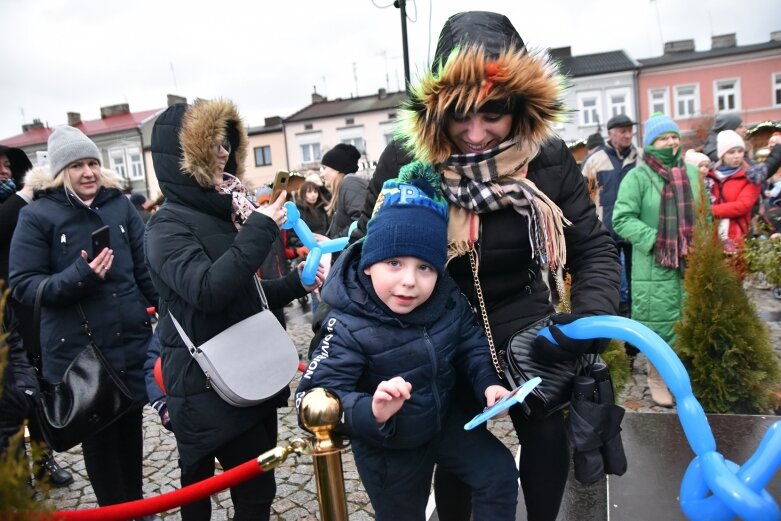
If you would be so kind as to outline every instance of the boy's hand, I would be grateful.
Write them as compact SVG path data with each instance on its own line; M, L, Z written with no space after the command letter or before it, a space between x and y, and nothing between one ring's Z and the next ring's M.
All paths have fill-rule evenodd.
M395 413L399 411L405 401L411 397L411 384L400 377L395 377L389 380L381 382L378 386L373 396L372 403L372 412L378 424L382 424L392 417Z
M318 265L317 271L315 275L315 280L311 286L305 284L301 282L302 286L309 292L315 291L321 287L326 277L325 268L322 263ZM300 277L306 263L300 262L297 267L298 271Z
M491 407L504 396L510 393L510 391L504 387L499 385L492 385L487 387L484 394L486 398L487 407ZM495 418L501 418L505 416L509 413L509 409L498 414Z

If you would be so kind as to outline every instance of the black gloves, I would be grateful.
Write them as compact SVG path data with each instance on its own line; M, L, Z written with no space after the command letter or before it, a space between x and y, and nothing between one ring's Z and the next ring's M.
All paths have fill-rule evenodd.
M552 363L573 360L587 353L600 353L609 345L610 339L604 338L581 340L573 339L565 335L556 325L561 324L568 324L587 315L567 313L559 313L551 316L552 324L549 329L556 343L556 345L543 336L537 336L532 346L531 355L534 359L544 362Z
M167 402L165 398L161 398L153 403L152 406L158 413L160 417L162 426L167 430L172 431L172 427L167 406Z

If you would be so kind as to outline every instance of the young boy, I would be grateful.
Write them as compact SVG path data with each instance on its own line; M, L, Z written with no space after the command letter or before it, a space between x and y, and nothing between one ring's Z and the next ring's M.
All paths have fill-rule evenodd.
M315 387L325 387L340 397L343 413L339 430L350 437L357 469L374 508L377 520L423 520L435 463L460 476L473 490L474 520L514 520L517 498L517 472L511 452L484 427L466 432L463 427L469 419L453 401L457 371L467 376L478 402L490 406L507 393L493 369L486 339L465 296L445 271L447 236L447 204L428 180L415 176L413 165L403 168L400 178L385 182L364 240L353 245L340 256L320 294L333 309L323 323L322 339L296 393L297 407L305 391Z

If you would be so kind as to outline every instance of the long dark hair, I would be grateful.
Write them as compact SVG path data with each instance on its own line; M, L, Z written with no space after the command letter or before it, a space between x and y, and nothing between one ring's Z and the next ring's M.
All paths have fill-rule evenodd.
M324 201L320 189L316 184L309 181L305 181L298 189L298 198L299 204L303 206L316 208L324 205ZM318 194L318 199L314 205L310 205L306 200L306 194L309 192L314 192Z

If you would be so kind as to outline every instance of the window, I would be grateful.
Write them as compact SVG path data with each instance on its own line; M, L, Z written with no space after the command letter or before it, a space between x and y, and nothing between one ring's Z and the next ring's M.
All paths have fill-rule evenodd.
M675 87L675 118L688 118L693 117L699 113L699 106L698 85L683 85Z
M389 120L393 120L397 118L397 113L395 112L393 112L388 114L388 118Z
M393 139L395 137L394 136L393 132L389 132L384 134L383 133L383 137L385 146L389 145Z
M126 162L125 161L124 149L118 148L116 149L111 149L109 152L109 157L110 167L122 180L127 178Z
M320 147L319 143L302 144L301 147L302 163L311 163L319 161L321 158Z
M579 122L580 126L585 126L596 125L602 120L601 115L601 111L599 105L599 94L595 92L578 93L578 99L579 113L580 117Z
M781 106L781 73L775 73L773 76L773 97L775 106Z
M740 110L739 95L739 80L735 79L731 79L729 80L717 80L714 84L714 98L717 112Z
M353 138L342 139L342 143L353 145L357 150L363 154L364 150L364 145L362 136L361 137Z
M313 124L309 123L307 124L305 124L304 127L305 130L312 130L313 128Z
M263 146L254 148L255 162L255 166L266 166L272 164L270 146Z
M649 114L653 114L659 112L668 115L670 114L668 103L668 92L666 88L654 89L649 90Z
M354 123L354 118L346 118L345 120L345 124L348 125L353 125Z
M622 114L629 114L631 111L629 89L614 89L612 90L608 90L606 94L607 98L608 116L610 118Z
M130 179L143 179L144 177L142 157L140 151L138 147L130 147L126 149L130 170Z

